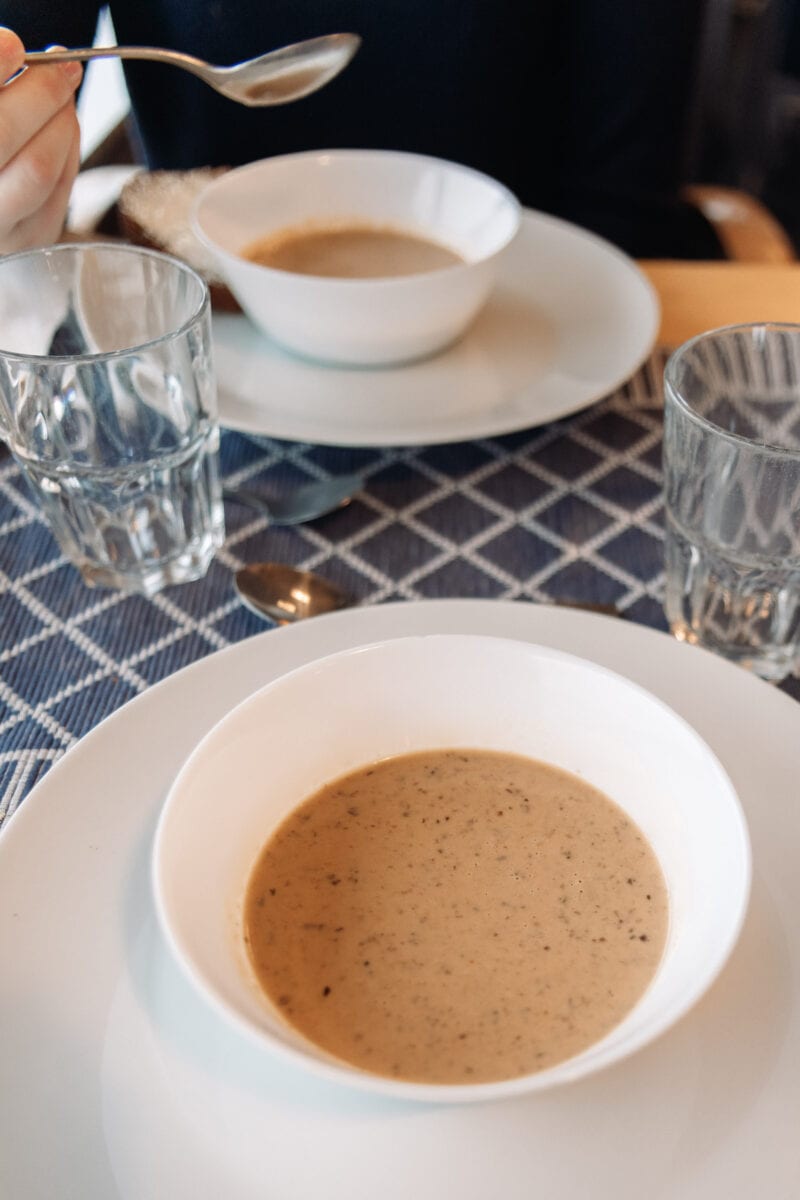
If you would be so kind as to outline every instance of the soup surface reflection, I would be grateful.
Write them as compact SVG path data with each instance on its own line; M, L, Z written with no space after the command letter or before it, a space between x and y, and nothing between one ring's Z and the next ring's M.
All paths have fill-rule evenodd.
M244 909L246 946L259 983L288 1022L313 1042L344 1061L376 1074L419 1082L458 1083L500 1080L534 1072L577 1054L614 1027L642 995L657 967L664 947L668 916L666 887L656 857L638 827L604 794L560 768L520 756L461 749L418 753L380 761L334 781L306 800L284 820L262 851L249 880Z

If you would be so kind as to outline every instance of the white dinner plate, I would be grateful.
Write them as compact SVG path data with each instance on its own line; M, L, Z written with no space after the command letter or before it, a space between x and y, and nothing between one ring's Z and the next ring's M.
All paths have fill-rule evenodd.
M501 264L499 281L487 305L463 338L449 349L424 361L391 368L347 368L321 365L292 356L264 337L244 316L214 313L214 347L222 424L241 431L297 441L349 446L430 444L493 436L555 420L585 407L613 391L635 372L653 347L659 322L659 305L653 288L633 261L605 240L556 218L525 211L519 236Z
M523 602L427 601L346 611L255 637L197 663L147 691L87 736L56 765L21 806L0 839L0 1195L35 1200L221 1200L445 1200L530 1200L641 1200L796 1200L800 1178L797 1114L800 1109L800 804L800 708L784 694L719 658L623 620ZM188 986L160 940L151 897L150 852L155 821L171 779L194 744L233 704L273 677L325 653L382 637L428 632L477 632L525 639L575 652L627 675L660 696L695 726L724 763L743 802L752 835L755 873L751 906L740 942L722 976L698 1006L662 1039L614 1068L548 1093L466 1108L410 1104L345 1089L277 1061L223 1023Z

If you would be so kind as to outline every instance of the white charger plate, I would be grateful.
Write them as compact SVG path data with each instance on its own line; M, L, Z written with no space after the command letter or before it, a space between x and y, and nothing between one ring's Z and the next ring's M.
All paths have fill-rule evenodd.
M659 304L652 286L633 261L605 240L561 220L527 210L523 215L520 233L502 262L498 283L485 308L461 340L435 357L398 367L355 369L320 365L291 355L261 335L244 315L213 314L215 362L219 387L220 419L225 426L245 432L298 441L351 446L431 444L493 436L545 423L582 409L618 388L641 364L654 346L659 320Z
M800 1174L796 1116L800 1103L800 873L797 868L800 839L800 708L783 693L708 653L621 620L529 603L467 600L394 604L344 612L264 634L205 659L154 687L99 726L56 765L17 811L0 841L0 1194L35 1200L162 1200L272 1200L463 1199L631 1200L645 1196L667 1200L795 1200ZM699 1005L665 1037L615 1068L553 1092L468 1108L412 1105L346 1090L279 1063L223 1024L188 986L160 940L154 916L149 876L152 832L168 786L193 745L234 704L269 679L324 654L378 638L433 632L476 632L526 639L573 652L618 670L664 699L695 726L727 768L749 819L755 867L752 903L741 940L720 979Z

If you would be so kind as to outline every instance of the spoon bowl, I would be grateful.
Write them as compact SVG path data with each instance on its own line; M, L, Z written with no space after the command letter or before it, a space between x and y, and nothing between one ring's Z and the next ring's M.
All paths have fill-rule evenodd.
M313 481L299 486L279 497L272 499L248 488L224 487L223 492L226 499L253 509L267 516L272 525L294 525L308 522L348 504L354 495L363 489L365 479L356 472Z
M340 589L319 575L274 562L263 562L244 567L235 574L235 584L238 595L246 607L258 615L284 624L334 611L347 606L352 601Z
M215 66L188 54L160 48L136 46L112 46L32 52L25 55L25 66L114 57L122 59L155 61L173 65L192 73L225 97L246 106L255 107L284 104L311 94L333 79L350 61L361 44L360 36L349 33L336 33L296 43L229 67Z

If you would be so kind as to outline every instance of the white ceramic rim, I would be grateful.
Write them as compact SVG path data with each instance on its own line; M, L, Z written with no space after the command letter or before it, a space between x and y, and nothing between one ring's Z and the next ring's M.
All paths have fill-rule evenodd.
M320 162L324 158L344 159L349 157L376 164L390 159L422 164L429 164L447 172L467 176L489 187L504 199L515 215L511 231L489 251L471 260L444 266L433 271L398 277L341 278L304 274L301 278L323 290L338 288L356 291L368 284L370 288L399 290L417 285L421 276L450 276L454 277L496 257L510 245L519 232L523 207L511 190L490 176L472 167L427 155L381 149L342 149L302 151L259 160L230 170L210 181L194 200L190 220L192 230L205 247L214 254L232 263L252 268L279 279L298 278L295 273L257 263L224 247L207 234L199 218L203 204L217 193L225 190L232 180L275 166L296 161Z

